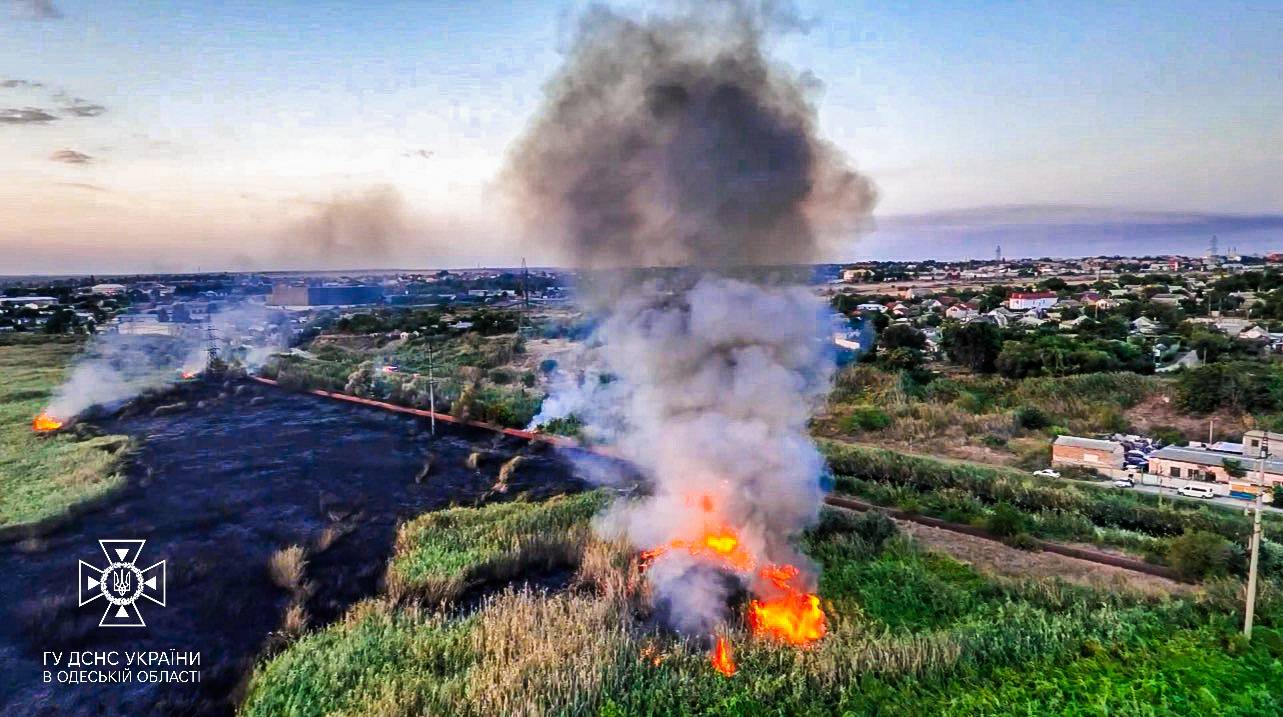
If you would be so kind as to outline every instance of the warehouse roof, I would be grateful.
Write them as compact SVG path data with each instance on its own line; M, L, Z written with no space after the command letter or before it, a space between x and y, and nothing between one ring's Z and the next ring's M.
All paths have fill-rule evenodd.
M1170 446L1158 450L1148 456L1151 459L1162 459L1178 461L1210 466L1223 466L1226 460L1238 461L1242 467L1250 473L1257 469L1258 462L1253 459L1242 459L1232 456L1200 449ZM1267 473L1276 474L1283 474L1283 460L1273 459L1267 459L1264 463L1264 468Z
M1055 443L1057 445L1108 451L1122 450L1122 444L1113 441L1080 437L1075 436L1061 435L1056 438Z

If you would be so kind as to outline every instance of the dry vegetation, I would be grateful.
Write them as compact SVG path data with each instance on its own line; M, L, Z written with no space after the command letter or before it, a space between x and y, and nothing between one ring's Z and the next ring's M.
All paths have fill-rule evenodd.
M879 445L984 462L1016 464L1026 467L1044 467L1048 461L1050 440L1057 432L1084 435L1127 430L1135 424L1130 413L1138 406L1171 390L1162 379L1129 373L1091 374L1051 378L1012 379L961 375L920 384L907 373L891 373L870 365L856 364L841 369L828 408L815 419L815 433L824 436L876 441Z
M296 544L276 551L269 560L269 573L274 584L281 588L290 592L297 592L303 584L307 562L304 549Z

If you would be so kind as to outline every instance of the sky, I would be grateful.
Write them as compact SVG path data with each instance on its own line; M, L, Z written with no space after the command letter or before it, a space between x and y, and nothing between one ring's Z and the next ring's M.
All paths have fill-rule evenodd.
M114 0L0 0L0 274L346 267L425 267L516 264L526 251L495 184L507 151L539 106L543 85L554 72L585 2L464 2L118 2ZM796 4L810 29L773 40L772 54L795 71L809 71L823 84L817 99L821 131L879 186L876 232L853 239L843 258L991 256L998 241L1008 254L1128 253L1133 247L1200 247L1219 230L1222 245L1283 246L1283 3L881 2L802 0ZM384 237L374 251L344 242L352 231ZM667 6L631 2L620 7L639 14Z

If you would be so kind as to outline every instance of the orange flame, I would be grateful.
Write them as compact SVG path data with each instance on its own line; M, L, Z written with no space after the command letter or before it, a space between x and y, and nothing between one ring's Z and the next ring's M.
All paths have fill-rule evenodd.
M711 663L716 670L726 677L731 677L736 673L737 669L730 646L726 639L722 636L718 636L713 650L710 656Z
M755 633L767 635L793 645L806 645L819 639L826 633L826 619L816 594L796 593L768 601L751 600L747 620Z
M792 645L806 645L823 637L827 630L825 614L819 605L818 596L800 590L793 584L799 573L796 567L789 565L778 566L772 565L763 568L758 574L784 593L781 597L760 601L755 599L750 601L747 620L754 633L770 636Z
M666 545L643 551L640 555L640 564L642 569L647 568L651 562L671 550L684 550L696 557L710 557L723 562L733 569L743 572L751 571L754 565L753 556L744 549L737 535L727 527L707 531L697 542L679 539L671 541Z
M190 371L184 371L180 374L182 379L191 379L196 376L196 372Z
M46 412L42 412L33 418L32 425L33 430L37 432L49 432L60 428L64 424Z
M640 553L639 560L639 569L645 571L653 561L662 555L667 552L667 548L661 546L657 548L649 550L645 550Z
M739 543L738 539L733 533L727 532L706 534L703 539L704 545L720 555L728 555L734 552Z

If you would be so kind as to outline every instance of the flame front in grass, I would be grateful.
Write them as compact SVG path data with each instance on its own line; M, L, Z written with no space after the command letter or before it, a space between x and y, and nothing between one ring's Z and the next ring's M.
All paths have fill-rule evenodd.
M42 412L32 419L32 429L37 432L47 432L56 430L62 427L63 423L46 412Z
M717 636L714 648L710 655L710 659L711 663L716 670L728 678L736 673L737 669L731 649L727 640L721 636Z
M671 541L666 545L642 551L640 557L641 566L644 570L652 562L672 550L683 550L696 557L708 558L721 563L739 572L750 572L754 566L754 558L743 546L737 534L729 528L722 527L708 530L697 540L692 541L679 539Z
M747 617L748 624L755 634L770 636L788 644L802 646L820 639L827 632L826 617L819 605L818 596L800 590L793 584L799 573L795 566L766 566L758 574L783 594L772 599L750 601Z

